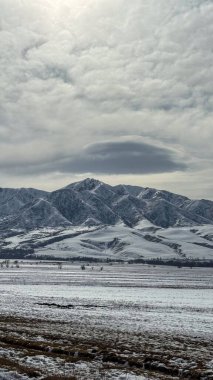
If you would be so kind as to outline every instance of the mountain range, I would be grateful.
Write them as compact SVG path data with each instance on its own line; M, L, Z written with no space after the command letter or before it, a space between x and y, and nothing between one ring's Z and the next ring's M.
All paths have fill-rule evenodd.
M77 235L101 233L103 244L98 244L96 248L106 253L103 229L107 240L107 234L114 232L114 236L110 244L113 249L129 257L134 253L134 242L141 239L159 246L160 240L165 240L169 238L156 236L157 230L163 232L168 229L195 231L203 226L213 226L213 201L203 199L199 200L192 200L184 196L165 191L151 188L127 185L111 186L95 179L88 178L82 181L74 183L55 191L50 192L29 188L12 189L8 188L0 188L0 234L1 238L0 251L9 253L24 249L34 252L37 247L44 247L66 239L75 239ZM211 234L208 229L207 240L197 243L210 251ZM124 237L119 239L119 233L131 235L131 242L125 242ZM89 245L88 251L92 244L79 242L78 255L84 245ZM147 231L151 232L151 237L144 237ZM170 244L179 244L173 240ZM164 251L169 244L163 246ZM18 243L14 243L15 236ZM28 236L27 243L24 237ZM59 246L58 252L62 250ZM176 255L178 248L176 246Z

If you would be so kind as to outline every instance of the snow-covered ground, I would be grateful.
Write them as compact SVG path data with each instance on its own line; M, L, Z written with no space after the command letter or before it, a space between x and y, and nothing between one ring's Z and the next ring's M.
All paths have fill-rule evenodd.
M160 229L152 228L150 224L142 223L142 225L139 224L135 229L127 227L123 225L109 226L80 235L57 242L48 245L42 249L37 249L35 254L43 256L43 255L68 258L77 256L86 257L94 257L98 259L103 259L107 258L114 259L136 259L140 258L149 259L160 258L165 260L177 258L178 259L183 258L205 260L213 260L213 242L206 239L207 233L213 235L213 226L206 226L206 230L202 225L201 230L197 229L195 234L191 228L178 228Z
M63 263L61 268L59 264L54 262L19 262L19 268L11 260L9 268L4 267L0 269L0 366L12 369L14 373L0 372L0 379L15 379L15 369L24 376L30 372L33 379L33 371L37 372L37 377L44 379L49 375L72 376L77 379L127 379L131 380L154 379L180 379L179 374L192 374L191 380L200 373L203 379L213 379L213 364L211 354L213 339L212 335L213 315L213 268L188 268L127 264L120 264L88 265L82 271L80 263L74 264Z
M128 227L121 223L114 226L84 227L72 227L64 229L60 229L46 228L23 233L5 238L1 243L7 249L24 249L27 255L27 248L33 248L37 257L50 257L70 259L79 257L94 258L97 260L132 260L139 259L150 260L158 258L165 261L173 259L179 260L190 259L188 260L213 261L213 225L190 227L159 228L144 220L139 223L135 228Z

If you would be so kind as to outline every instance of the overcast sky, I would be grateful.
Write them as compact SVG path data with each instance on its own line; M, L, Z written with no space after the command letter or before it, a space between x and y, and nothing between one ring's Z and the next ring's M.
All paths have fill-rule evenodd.
M16 187L25 186L52 190L87 177L94 177L111 184L125 183L166 189L195 198L213 198L213 116L213 0L33 0L0 0L0 187Z

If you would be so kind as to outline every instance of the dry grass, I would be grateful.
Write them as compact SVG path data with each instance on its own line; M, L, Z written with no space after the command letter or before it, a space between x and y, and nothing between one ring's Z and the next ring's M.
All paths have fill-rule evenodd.
M31 378L40 377L41 375L41 373L40 372L35 370L35 368L30 367L21 365L17 362L6 358L0 358L0 368L7 368L7 369L16 371L21 374L24 374Z
M122 368L127 365L130 370L138 374L143 374L145 371L158 379L168 379L179 378L179 366L170 364L171 358L182 359L189 362L193 361L197 363L197 366L188 369L188 372L182 375L181 379L200 380L205 370L205 360L207 356L211 357L212 345L207 341L200 341L199 345L196 339L183 338L171 336L159 336L155 334L130 334L125 333L125 337L121 332L108 333L107 331L89 331L84 335L71 335L76 327L72 325L72 330L69 324L42 320L31 320L23 318L9 317L0 316L0 346L8 350L13 350L20 353L13 358L0 357L0 367L3 367L14 370L22 374L26 374L30 377L37 377L42 376L42 380L71 380L80 379L74 375L64 376L60 373L47 373L46 368L36 367L18 363L18 358L33 357L41 354L46 357L54 359L60 358L63 363L74 364L79 361L85 362L95 365L98 356L102 358L102 367L103 373L106 369L115 368Z

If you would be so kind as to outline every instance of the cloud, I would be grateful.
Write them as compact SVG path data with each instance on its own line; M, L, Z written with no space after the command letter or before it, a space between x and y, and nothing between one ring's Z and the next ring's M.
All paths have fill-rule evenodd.
M111 141L113 142L96 143L89 146L84 149L83 152L70 160L66 160L59 166L61 171L73 173L89 173L87 172L98 174L139 174L172 172L186 169L186 165L180 161L173 151L145 143L132 141Z
M0 30L0 87L4 89L0 94L0 166L3 182L8 169L12 176L31 167L34 174L36 169L38 174L52 169L50 164L54 162L56 170L64 170L64 166L57 162L71 162L75 159L81 173L84 158L90 159L91 166L95 167L92 157L98 155L98 151L91 152L83 147L90 146L96 149L102 141L114 141L124 136L136 135L142 138L147 137L154 139L173 150L177 149L187 155L187 171L195 171L197 166L197 184L200 180L201 166L204 170L211 168L213 159L212 148L213 133L212 124L213 94L212 40L213 28L213 4L211 0L180 0L176 2L172 0L135 0L131 2L127 0L57 0L53 1L41 0L23 2L19 0L0 0L1 15ZM165 170L172 172L173 164L180 165L173 156L167 155L168 160L172 161L170 168L166 158L164 164ZM111 172L109 158L106 158L103 170ZM135 159L136 167L132 169L132 173L140 172Z

